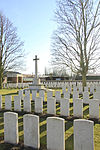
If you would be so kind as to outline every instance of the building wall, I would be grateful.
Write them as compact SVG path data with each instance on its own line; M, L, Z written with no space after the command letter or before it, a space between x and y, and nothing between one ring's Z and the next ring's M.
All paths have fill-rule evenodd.
M8 73L7 76L7 83L23 83L23 75L21 74L12 73Z
M7 77L7 83L17 83L17 77Z

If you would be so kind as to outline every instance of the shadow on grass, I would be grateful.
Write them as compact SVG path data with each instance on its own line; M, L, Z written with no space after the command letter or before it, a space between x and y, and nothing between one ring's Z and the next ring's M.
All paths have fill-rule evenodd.
M56 104L56 114L59 115L60 113L60 103L58 101Z
M1 143L0 146L0 150L11 150L13 146L12 145L12 144L5 143Z
M73 110L74 109L70 110L70 116L74 115L73 114Z
M89 115L89 107L86 105L84 105L83 112L83 116L86 118L87 115ZM87 107L86 109L84 108ZM84 111L84 109L85 109L85 110Z
M73 150L74 149L73 146L73 121L68 121L66 122L65 123L65 150Z
M73 103L70 103L70 107L71 111L70 109L70 115L74 114L73 113Z
M72 133L66 140L65 143L65 148L66 146L65 150L74 150L74 146L73 139L74 138Z
M79 94L79 98L82 99L83 97L83 95L81 94Z
M46 149L47 145L47 127L46 118L40 117L40 145L41 149Z
M47 102L43 102L43 108L47 108Z
M90 94L89 97L91 99L93 99L93 94Z
M34 112L35 108L35 102L33 101L31 101L31 112ZM23 108L23 110L24 110L24 109Z
M11 95L17 95L18 93L18 91L14 93L2 94L2 96Z
M46 115L47 111L47 102L43 102L43 113L45 113Z
M73 126L73 122L69 121L68 121L66 122L65 123L65 130L67 130Z
M23 132L23 116L19 114L18 121L18 125L19 137L19 141L23 142L23 137L24 139Z
M70 99L73 98L73 94L70 93Z

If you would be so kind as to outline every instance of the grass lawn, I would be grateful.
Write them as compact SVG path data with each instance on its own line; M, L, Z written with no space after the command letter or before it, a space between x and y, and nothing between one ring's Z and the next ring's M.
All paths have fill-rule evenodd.
M3 108L4 109L0 110L0 150L17 150L21 149L26 150L31 150L31 148L25 148L23 144L23 115L27 113L23 111L18 113L19 119L18 117L19 133L19 144L17 146L12 144L4 143L4 124L3 117L5 110L4 111L5 103L5 95L12 95L12 112L13 110L13 97L18 94L18 89L2 89L1 91L0 89L0 93L2 96L3 104ZM65 120L65 144L66 150L73 150L73 120L76 118L73 118L73 108L72 97L70 100L70 117L63 117ZM46 150L46 133L47 135L46 128L46 118L53 115L47 115L47 102L44 102L43 109L43 114L39 114L40 118L40 140L41 150ZM94 142L95 150L100 150L100 120L98 121L95 120L94 127ZM89 109L88 105L84 105L83 114L83 118L85 119L89 119ZM60 105L58 102L56 105L56 111L57 115L55 116L59 117L60 115ZM34 112L34 103L32 100L31 105L32 110L32 114L36 114ZM23 106L23 101L22 103L22 108ZM45 94L45 98L46 100L46 96Z

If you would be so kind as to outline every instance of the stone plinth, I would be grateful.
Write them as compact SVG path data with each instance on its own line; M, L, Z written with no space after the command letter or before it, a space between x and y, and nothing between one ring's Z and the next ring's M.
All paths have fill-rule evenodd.
M32 90L40 90L44 87L43 86L42 84L33 85L35 84L29 84L29 89Z
M40 84L40 79L38 77L34 77L33 82L34 85L36 85Z
M31 84L29 84L29 89L30 91L34 90L39 91L40 90L44 90L45 89L43 84L40 84L40 79L35 77L33 80L33 83Z

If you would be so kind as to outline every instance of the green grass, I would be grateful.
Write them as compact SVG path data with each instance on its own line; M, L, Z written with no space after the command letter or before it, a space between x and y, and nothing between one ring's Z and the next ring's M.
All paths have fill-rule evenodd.
M19 118L18 119L19 137L19 144L17 146L15 145L4 143L4 120L3 116L5 111L4 108L5 99L5 95L12 95L12 104L13 102L13 97L18 94L18 89L2 89L1 91L0 89L0 93L2 96L3 104L3 108L0 112L0 150L10 150L12 147L18 149L31 150L31 148L23 148L23 115L27 113L23 111L18 113ZM73 119L74 121L73 114L73 108L72 97L70 100L70 117L63 117L65 120L65 144L66 150L74 150L73 143ZM47 115L47 104L48 103L44 102L43 109L43 114L40 114L40 141L41 149L46 150L46 138L47 134L46 127L46 118L49 116L53 116L51 115ZM95 120L94 129L94 142L95 150L100 150L100 120L98 121ZM89 119L89 107L88 105L84 105L83 112L83 118L85 119ZM58 102L56 105L56 111L57 115L55 116L59 117L60 115L60 106ZM36 114L34 112L34 103L33 101L31 106L32 110L32 114ZM46 95L45 93L45 101L46 99L47 93ZM23 107L23 102L22 105ZM37 95L38 97L38 94Z

